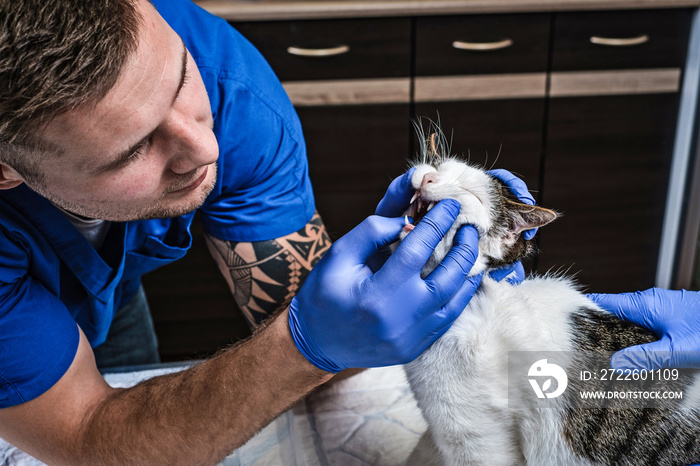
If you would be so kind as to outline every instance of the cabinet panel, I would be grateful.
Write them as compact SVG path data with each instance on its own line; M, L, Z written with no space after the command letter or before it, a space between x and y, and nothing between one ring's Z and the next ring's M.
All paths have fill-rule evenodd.
M638 96L618 96L551 99L549 107L549 121L542 205L563 212L562 218L540 230L539 271L566 270L592 291L601 292L633 291L653 286L655 276L679 97L675 93Z
M521 177L533 191L538 189L542 142L543 116L545 105L544 99L517 99L515 100L485 100L453 102L427 103L416 105L415 111L418 118L439 119L444 133L451 144L451 153L488 168L505 168Z
M406 171L409 154L409 105L354 106L350 107L302 107L297 109L305 134L311 179L314 189L317 208L322 217L332 239L337 239L374 212L377 204L384 194L391 180Z
M687 39L690 25L691 11L686 9L590 12L562 13L555 15L554 26L555 31L553 59L553 71L565 71L589 69L605 69L670 68L682 66L685 60ZM614 44L627 39L632 42L628 45L605 45L612 40Z
M421 76L504 73L511 72L545 72L547 67L548 41L550 30L550 14L521 14L519 15L481 15L416 18L416 75Z
M410 75L411 24L409 18L313 20L232 23L241 33L253 43L268 61L279 78L284 81L334 79L350 79L392 77L406 77ZM288 51L289 46L307 50L325 50L331 55L306 56L296 55ZM345 52L332 55L343 50L343 46L349 48Z

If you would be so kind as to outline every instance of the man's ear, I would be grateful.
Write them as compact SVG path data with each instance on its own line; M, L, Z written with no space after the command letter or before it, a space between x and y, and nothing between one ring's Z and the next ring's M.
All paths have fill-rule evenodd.
M13 168L8 165L4 163L0 162L0 189L10 189L15 187L19 185L25 181Z

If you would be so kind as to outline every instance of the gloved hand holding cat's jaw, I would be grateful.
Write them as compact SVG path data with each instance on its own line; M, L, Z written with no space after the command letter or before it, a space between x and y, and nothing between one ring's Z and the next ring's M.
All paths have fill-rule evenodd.
M379 203L376 209L376 214L385 217L398 217L404 215L414 200L416 191L414 176L417 168L415 165L405 173L392 181L385 195ZM486 173L502 181L517 197L523 204L535 205L535 201L524 182L507 170L497 169L486 172ZM490 277L497 281L505 279L512 284L518 284L522 282L525 276L523 267L520 261L489 272ZM378 270L389 255L389 250L375 255L368 263L373 270ZM538 228L533 228L522 232L523 237L527 240L533 239Z
M335 372L352 367L373 367L402 364L414 359L444 333L467 305L481 281L481 276L467 277L478 255L478 237L474 228L468 226L458 229L453 246L439 267L427 277L421 278L421 270L437 245L451 227L460 210L459 203L453 200L446 200L436 205L375 274L366 263L380 248L395 241L404 225L402 218L371 217L336 242L312 270L297 296L292 300L289 310L289 325L296 346L312 364L326 371Z

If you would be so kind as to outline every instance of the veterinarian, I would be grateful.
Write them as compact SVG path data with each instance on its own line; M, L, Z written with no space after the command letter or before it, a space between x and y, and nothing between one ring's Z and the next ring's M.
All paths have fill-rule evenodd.
M423 281L418 272L458 214L458 203L447 200L435 206L388 260L381 253L382 246L394 241L405 224L401 215L412 197L408 175L394 181L373 215L331 247L321 220L315 211L302 134L295 112L274 74L252 46L227 24L185 0L93 0L24 0L1 3L0 53L0 437L50 464L174 464L213 463L225 456L303 396L345 368L400 364L415 358L449 327L475 292L481 277L465 279L477 255L477 234L471 226L462 228L443 266ZM201 215L210 249L234 292L238 305L258 328L253 337L188 370L152 379L131 389L113 389L106 384L98 368L158 362L157 346L140 276L183 256L192 242L189 230L196 208ZM264 293L243 285L251 275L273 283ZM243 278L229 273L232 266L248 270Z

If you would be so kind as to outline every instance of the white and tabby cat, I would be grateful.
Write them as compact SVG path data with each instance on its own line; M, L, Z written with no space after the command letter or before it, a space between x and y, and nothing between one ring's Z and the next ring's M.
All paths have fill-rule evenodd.
M422 466L432 464L461 465L685 465L700 462L700 377L691 374L675 382L675 389L683 389L684 400L667 400L661 409L647 409L611 404L619 409L575 407L575 386L545 408L539 407L531 387L525 383L522 389L508 391L508 353L514 351L557 351L580 355L592 352L612 352L631 345L657 340L652 333L635 325L618 319L598 308L567 279L560 277L531 277L518 286L492 280L487 273L478 292L451 328L416 360L405 366L411 388L429 427L408 463ZM455 224L438 247L423 271L426 275L440 263L450 247L457 229L464 224L474 224L479 234L479 258L472 273L524 259L535 247L521 235L524 230L543 226L557 217L553 211L520 203L504 184L481 169L445 155L445 141L433 136L422 145L423 158L411 179L417 194L407 214L418 220L432 204L446 198L453 198L461 202L461 212ZM568 371L576 375L586 367L584 361L573 356ZM412 229L407 224L405 235Z

